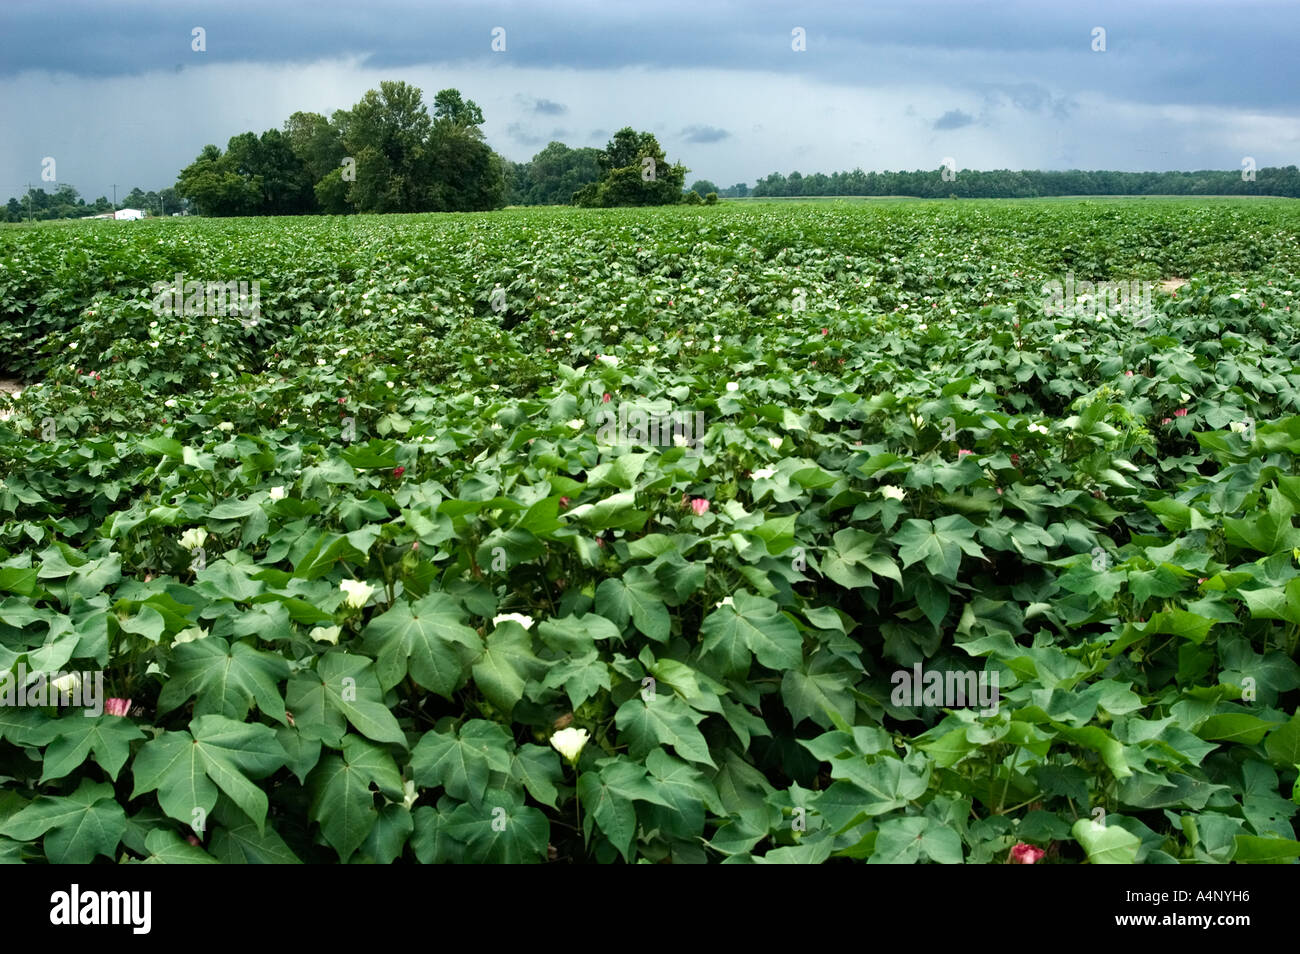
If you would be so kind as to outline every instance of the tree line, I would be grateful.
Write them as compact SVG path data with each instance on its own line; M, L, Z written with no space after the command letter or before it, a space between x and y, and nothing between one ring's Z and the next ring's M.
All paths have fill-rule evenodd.
M683 201L684 165L670 163L653 135L625 128L616 133L605 149L573 149L554 141L527 163L514 163L494 151L484 140L482 108L453 88L436 93L431 115L418 88L399 81L384 81L349 110L336 110L330 118L312 112L294 112L281 129L232 136L224 153L215 145L206 146L195 161L180 172L177 189L202 215L237 215L328 214L491 210L507 205L570 203L589 206L668 204Z
M108 197L102 196L88 203L74 186L65 183L48 194L43 188L31 188L21 197L11 197L0 211L0 221L9 222L79 218L103 214L115 210ZM147 192L135 186L116 208L141 209L152 215L169 215L174 212L185 211L187 204L173 188Z
M1264 168L1247 172L1210 170L1191 172L1170 172L959 170L863 172L859 167L851 172L817 173L805 176L796 171L786 176L778 172L757 180L751 194L756 197L813 196L911 196L925 198L1021 198L1082 195L1255 195L1300 197L1300 171L1293 165L1282 168Z

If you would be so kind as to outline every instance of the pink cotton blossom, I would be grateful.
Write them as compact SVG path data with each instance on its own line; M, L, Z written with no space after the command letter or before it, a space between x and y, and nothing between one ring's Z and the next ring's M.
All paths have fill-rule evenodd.
M700 498L691 499L690 505L696 515L702 515L709 510L709 503L706 499Z
M1018 843L1011 850L1008 863L1017 864L1034 864L1044 856L1044 850L1025 843Z
M104 703L104 710L107 714L120 717L126 717L130 711L131 699L113 698L107 698Z

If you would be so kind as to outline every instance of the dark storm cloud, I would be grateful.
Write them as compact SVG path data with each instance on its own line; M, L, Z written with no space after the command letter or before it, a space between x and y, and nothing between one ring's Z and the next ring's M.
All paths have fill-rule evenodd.
M561 103L547 99L527 96L521 94L515 96L515 102L531 113L543 115L562 115L568 112L568 107Z
M1030 0L975 5L967 0L926 0L889 6L814 0L793 7L770 0L744 4L731 0L705 5L668 0L655 6L653 17L637 4L462 2L419 3L396 0L336 3L251 0L109 3L99 0L6 0L0 7L0 77L36 69L93 77L125 75L219 62L286 64L359 56L363 67L385 69L435 64L508 62L511 66L598 69L626 67L766 70L854 85L872 85L920 74L956 85L974 85L995 75L1031 72L1060 84L1141 102L1274 108L1295 104L1300 92L1300 18L1288 0L1192 0L1175 4L1114 2L1051 4ZM1099 25L1107 30L1107 51L1092 52L1092 30ZM191 30L206 30L206 52L191 50ZM791 50L791 29L806 30L806 51ZM492 29L505 28L506 51L492 52Z
M714 143L728 138L731 134L724 129L705 125L692 125L683 129L679 135L686 143L701 144Z
M932 128L938 130L952 130L974 124L976 121L974 117L960 110L949 110L933 123Z

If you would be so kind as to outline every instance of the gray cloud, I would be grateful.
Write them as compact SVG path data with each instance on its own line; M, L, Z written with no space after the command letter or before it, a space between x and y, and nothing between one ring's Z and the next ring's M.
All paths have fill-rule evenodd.
M681 131L680 136L686 143L701 144L715 143L729 138L730 133L723 129L706 125L691 125Z
M949 130L956 129L971 125L976 122L976 118L960 110L950 110L933 123L932 128L936 130Z

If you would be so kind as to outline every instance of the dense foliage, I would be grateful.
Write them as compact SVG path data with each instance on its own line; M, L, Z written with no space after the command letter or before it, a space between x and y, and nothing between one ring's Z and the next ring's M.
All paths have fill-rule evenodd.
M309 213L463 211L488 210L504 205L505 161L484 142L480 127L485 119L479 106L452 88L437 92L431 117L420 90L403 82L384 81L349 110L336 110L330 119L314 113L295 112L286 122L284 131L271 129L258 136L250 131L230 138L225 154L215 145L206 145L196 161L180 172L177 188L202 214L213 216L277 215Z
M478 215L221 220L17 227L0 231L0 355L29 385L0 414L0 669L102 671L112 710L91 719L75 708L0 707L0 857L7 860L292 861L1004 862L1014 845L1038 846L1049 863L1295 861L1300 607L1300 382L1294 296L1300 288L1300 213L1289 203L1223 201L721 206L638 210L527 210ZM179 272L198 281L260 280L260 317L156 314L154 287ZM998 675L997 711L896 702L894 677L915 667ZM1045 281L1191 279L1140 317L1081 298L1056 315L1040 294ZM629 406L703 415L703 439L627 447L600 441L606 412Z

